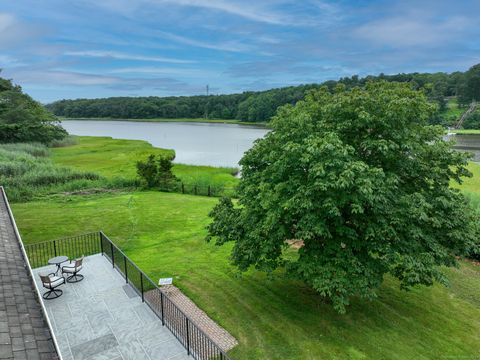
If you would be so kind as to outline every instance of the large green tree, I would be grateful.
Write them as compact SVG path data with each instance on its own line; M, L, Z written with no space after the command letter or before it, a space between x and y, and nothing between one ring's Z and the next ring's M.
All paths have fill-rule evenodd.
M57 118L40 104L27 95L23 93L21 87L13 84L10 80L0 78L0 142L29 142L33 141L37 142L48 143L54 140L59 140L66 136L67 132L61 127Z
M463 195L450 187L451 179L460 183L462 176L468 176L466 155L452 150L450 143L443 141L443 129L427 125L427 121L435 110L424 94L411 88L409 84L377 82L349 90L339 87L332 93L325 89L311 92L304 101L281 108L272 121L272 131L254 145L241 159L242 175L238 191L239 199L234 205L230 199L222 199L210 214L214 221L208 227L209 239L216 238L217 245L233 241L232 260L242 271L252 266L268 272L283 266L289 275L301 279L330 300L338 311L343 312L352 295L372 299L387 273L400 280L401 287L405 289L418 284L430 285L435 281L446 282L440 265L452 266L456 265L456 256L465 254L476 246L476 217ZM297 240L303 245L293 258L287 240Z

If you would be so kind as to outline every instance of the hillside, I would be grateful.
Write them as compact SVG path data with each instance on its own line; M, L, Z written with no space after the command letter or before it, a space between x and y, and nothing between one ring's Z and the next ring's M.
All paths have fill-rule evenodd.
M129 119L147 119L162 118L166 119L183 118L196 118L235 120L246 122L266 122L274 115L278 107L287 104L293 104L304 98L305 94L310 90L325 86L332 90L339 84L343 84L348 88L362 86L369 81L379 80L405 82L411 82L415 88L424 89L430 100L438 103L439 112L430 122L449 125L450 121L448 105L445 98L452 97L458 97L459 105L463 107L469 103L472 97L471 87L477 86L469 81L469 75L473 68L466 72L440 73L410 73L406 74L367 76L362 78L355 76L342 78L337 81L332 80L317 84L300 85L255 92L244 92L240 94L199 96L161 97L152 96L148 97L116 97L92 99L60 100L45 106L56 115L71 118L106 118Z

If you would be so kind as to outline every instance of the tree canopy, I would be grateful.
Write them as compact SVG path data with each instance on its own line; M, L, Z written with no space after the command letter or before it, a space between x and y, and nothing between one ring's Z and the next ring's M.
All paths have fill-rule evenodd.
M465 73L464 80L459 89L459 103L467 104L473 101L480 101L480 64L476 64L478 65L473 66Z
M470 175L466 168L468 155L453 151L450 143L443 141L443 128L426 125L435 108L422 92L415 91L410 84L372 82L361 88L348 89L344 86L337 87L333 93L324 88L310 92L303 101L282 107L271 121L273 130L255 144L241 159L242 175L238 190L238 204L223 198L210 214L213 220L208 229L208 240L215 238L218 245L233 241L232 261L241 271L253 267L267 272L283 266L287 274L302 280L331 301L338 311L343 312L353 295L373 299L386 274L397 277L402 288L407 289L417 284L432 285L434 281L446 282L440 266L455 266L457 255L464 255L477 246L477 217L462 194L450 187L450 180L461 182L462 177ZM294 256L288 240L296 240L303 245Z
M54 140L59 140L66 136L67 132L61 127L56 117L28 95L23 93L21 87L13 84L10 80L0 78L0 142L8 143L13 142L26 142L33 141L37 142L48 143Z

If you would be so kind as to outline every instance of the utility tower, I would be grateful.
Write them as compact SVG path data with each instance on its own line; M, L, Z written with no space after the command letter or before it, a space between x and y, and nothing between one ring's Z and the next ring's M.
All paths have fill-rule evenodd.
M207 98L205 108L205 119L209 118L208 117L208 112L209 98L208 100L209 92L209 86L207 83L206 88L206 94Z

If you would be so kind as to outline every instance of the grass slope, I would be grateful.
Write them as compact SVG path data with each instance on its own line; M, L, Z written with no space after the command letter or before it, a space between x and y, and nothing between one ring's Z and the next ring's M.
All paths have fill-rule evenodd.
M370 302L354 300L346 315L339 315L316 294L300 283L287 279L280 270L271 279L259 272L252 270L241 276L228 262L230 246L218 247L204 242L205 227L209 221L207 215L218 199L195 196L154 192L136 192L132 193L64 197L38 202L14 204L13 210L25 243L30 243L102 229L152 278L174 276L174 282L203 309L237 338L241 344L230 353L236 359L411 359L476 358L480 352L480 268L464 261L459 269L446 270L451 282L449 289L438 285L429 288L419 287L407 293L399 290L397 281L387 277L377 300Z
M442 114L442 116L446 123L452 125L456 124L465 110L466 109L459 108L458 103L456 98L452 98L447 101L447 107L446 111Z
M136 175L136 161L145 160L150 154L167 155L174 155L174 151L153 147L149 142L138 140L131 140L113 139L109 137L92 137L82 136L77 138L77 144L65 147L53 148L52 157L55 163L81 170L95 172L109 179L116 178L134 179ZM237 171L233 168L216 168L216 167L175 164L173 171L184 183L191 184L234 187L239 180L232 175Z

